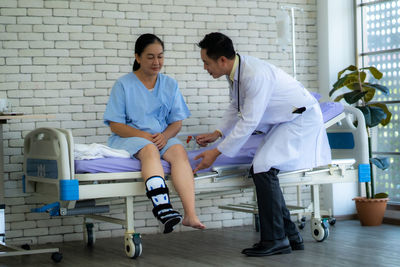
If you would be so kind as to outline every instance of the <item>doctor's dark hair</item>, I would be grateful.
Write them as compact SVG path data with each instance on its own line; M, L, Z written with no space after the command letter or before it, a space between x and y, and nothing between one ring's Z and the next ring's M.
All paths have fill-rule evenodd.
M147 33L146 34L142 34L136 41L135 46L135 54L137 54L140 56L146 47L151 44L156 43L160 43L164 51L164 44L160 38L153 34ZM133 66L133 71L135 71L139 69L140 68L140 64L135 60Z
M222 56L224 56L229 59L233 59L235 56L235 50L231 39L227 36L221 33L217 32L213 32L208 34L198 43L198 46L202 49L206 49L207 53L206 51L207 56L214 60L216 60Z

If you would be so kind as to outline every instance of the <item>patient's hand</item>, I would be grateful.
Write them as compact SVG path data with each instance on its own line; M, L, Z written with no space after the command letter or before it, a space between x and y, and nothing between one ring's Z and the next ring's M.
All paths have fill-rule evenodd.
M203 169L209 168L214 162L221 153L217 148L215 148L213 149L204 151L195 157L194 160L198 160L198 159L202 158L202 160L196 167L193 171L193 173L195 173L200 170Z
M166 145L167 141L167 140L163 134L161 133L156 133L152 135L152 142L156 145L159 150L161 150Z
M144 131L140 131L141 133L141 135L137 137L140 137L148 140L152 142L153 142L153 139L152 134Z
M201 134L197 136L196 137L196 141L199 146L204 147L218 139L221 135L219 131L215 131L212 133Z

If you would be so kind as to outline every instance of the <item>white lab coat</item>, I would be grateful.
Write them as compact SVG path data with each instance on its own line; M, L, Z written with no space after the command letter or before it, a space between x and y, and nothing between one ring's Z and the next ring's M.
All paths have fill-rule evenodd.
M239 97L241 116L238 116L238 100L237 102L239 68L236 69L233 86L229 79L231 102L223 117L218 128L223 132L223 140L217 147L220 152L232 158L249 139L254 131L260 131L266 134L258 149L253 160L254 173L265 172L273 167L282 171L290 171L320 166L331 163L331 153L321 111L317 100L297 81L280 69L262 60L248 56L241 56L240 69L240 82ZM294 109L305 107L306 111L301 114L293 114Z

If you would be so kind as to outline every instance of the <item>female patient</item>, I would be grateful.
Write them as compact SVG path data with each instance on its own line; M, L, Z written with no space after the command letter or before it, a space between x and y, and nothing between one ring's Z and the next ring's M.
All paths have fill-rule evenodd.
M158 37L152 34L143 34L137 40L135 46L135 60L132 72L120 77L113 86L104 116L104 122L111 127L112 135L108 140L109 147L127 150L131 155L141 161L142 175L145 181L147 195L154 205L153 214L159 221L164 233L170 233L176 225L182 221L183 225L201 229L205 228L198 218L195 211L194 181L191 167L185 149L181 143L175 136L180 131L183 119L187 118L190 113L179 90L177 82L173 79L160 73L164 59L164 44ZM184 219L177 211L172 208L169 198L168 189L164 180L164 173L161 162L160 157L170 163L171 169L172 182L182 201L184 212Z

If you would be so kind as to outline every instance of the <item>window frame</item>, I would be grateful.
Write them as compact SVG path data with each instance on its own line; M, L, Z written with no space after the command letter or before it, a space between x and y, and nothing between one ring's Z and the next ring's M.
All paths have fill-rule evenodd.
M354 17L355 39L355 61L357 67L364 67L364 57L369 56L383 54L392 53L396 53L400 52L400 48L377 50L379 51L364 52L364 42L363 38L364 32L363 25L364 27L363 16L363 7L370 5L376 5L376 4L396 1L398 0L370 0L366 2L362 0L354 0L354 11L355 15ZM380 152L372 150L372 154L378 156L396 156L400 157L400 152L388 151ZM383 101L377 101L377 102L386 104L391 105L397 105L400 109L400 98L399 100ZM396 201L389 201L389 205L395 206L400 209L400 200ZM376 131L378 129L372 129ZM377 176L374 180L376 181Z

